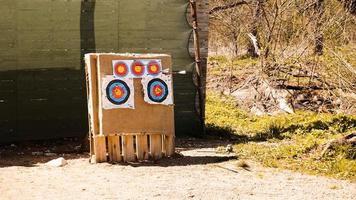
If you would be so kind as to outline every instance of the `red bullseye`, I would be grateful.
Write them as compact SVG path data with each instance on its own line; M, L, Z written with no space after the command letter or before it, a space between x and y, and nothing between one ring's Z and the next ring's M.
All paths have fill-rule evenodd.
M133 75L138 76L142 76L144 73L144 65L140 62L134 62L131 66L131 70Z
M157 75L161 72L161 68L160 64L155 61L153 61L149 63L148 66L148 70L149 74L153 75Z
M124 92L123 88L119 87L120 86L115 86L113 89L112 93L114 97L118 99L122 97L123 97L124 93Z
M127 75L128 71L128 68L126 64L122 62L119 62L115 64L114 69L115 75L118 76L122 77Z
M159 85L155 85L153 89L154 93L153 91L154 95L155 96L157 97L162 96L162 94L163 88Z

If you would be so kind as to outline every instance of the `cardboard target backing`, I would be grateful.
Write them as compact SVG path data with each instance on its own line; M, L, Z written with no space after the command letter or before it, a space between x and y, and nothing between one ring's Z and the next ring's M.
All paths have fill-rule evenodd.
M106 109L102 102L106 96L104 88L107 84L105 77L112 76L113 78L113 61L124 60L160 60L163 72L170 74L172 70L171 56L164 54L88 54L86 59L90 65L88 68L88 78L90 81L88 94L89 102L89 111L90 115L98 115L89 117L96 120L92 121L92 126L97 127L98 132L93 134L105 135L135 133L151 133L164 134L168 136L174 136L174 109L173 105L151 104L145 102L144 98L143 87L141 82L141 78L133 78L132 81L133 88L131 93L134 103L134 109L125 108L113 109Z

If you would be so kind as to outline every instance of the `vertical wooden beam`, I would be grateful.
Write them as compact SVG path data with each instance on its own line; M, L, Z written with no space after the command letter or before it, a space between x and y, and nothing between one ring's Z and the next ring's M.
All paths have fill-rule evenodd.
M204 105L205 102L204 97L204 89L202 80L203 72L201 64L201 58L200 45L198 29L198 22L197 9L196 0L189 0L191 11L192 24L195 54L195 62L196 62L195 66L197 75L196 78L196 84L199 102L199 108L198 112L200 120L201 120L201 125L204 133L205 135L205 117L204 112L205 114Z
M89 135L88 135L90 143L90 154L93 155L94 151L94 144L93 137L97 135L99 135L99 129L98 108L98 99L97 76L97 64L96 55L92 54L85 54L86 74L87 91L88 107L89 129Z
M108 137L108 149L109 157L111 162L120 162L122 159L121 155L120 146L119 136L115 135L111 135L109 136Z
M125 135L127 136L123 136L123 157L125 162L135 161L136 159L135 153L134 144L133 136L131 135Z
M96 162L105 162L107 161L106 148L106 137L103 135L97 135L99 136L94 136L94 153L96 157Z
M148 147L147 135L137 135L136 138L136 145L137 159L139 160L143 160L148 159L149 154Z
M172 135L167 136L166 134L165 139L165 152L166 150L165 155L168 156L173 156L175 152L175 137L176 136Z
M154 134L150 135L150 151L151 155L154 160L160 159L162 156L162 142L161 135L159 134Z

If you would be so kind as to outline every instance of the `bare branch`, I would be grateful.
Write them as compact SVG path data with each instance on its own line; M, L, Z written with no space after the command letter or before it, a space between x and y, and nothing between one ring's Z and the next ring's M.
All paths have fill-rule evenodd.
M230 9L237 7L241 5L248 4L246 1L242 0L243 1L240 1L233 3L227 5L219 6L212 8L209 12L209 14L213 14L217 12L220 12L225 10Z

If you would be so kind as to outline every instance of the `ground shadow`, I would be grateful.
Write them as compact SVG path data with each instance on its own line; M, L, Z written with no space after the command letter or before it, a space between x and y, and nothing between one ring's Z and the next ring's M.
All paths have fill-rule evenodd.
M127 165L135 167L145 167L149 166L158 167L156 166L163 167L181 166L198 165L203 165L208 164L219 163L231 160L234 160L238 158L234 155L224 156L187 156L181 155L180 154L172 157L166 158L165 158L155 161L132 162L127 163L116 163L118 164L123 165Z
M0 167L22 166L25 167L35 167L56 158L61 157L65 158L67 160L84 158L87 159L89 165L89 153L82 149L82 138L64 138L64 139L24 142L4 145L0 145ZM237 158L233 153L227 155L221 154L216 154L214 148L225 146L231 141L225 139L203 138L181 138L176 140L176 153L173 157L165 158L155 161L134 162L126 163L120 163L120 165L130 165L134 167L147 166L160 166L164 167L175 166L202 165L212 163L218 163ZM197 150L198 155L184 155L180 153L183 151ZM203 148L210 148L209 152L198 151Z
M262 142L266 141L270 139L284 139L283 132L285 132L289 130L290 129L282 128L277 126L271 125L273 126L268 127L268 129L262 132L258 132L253 134L254 135L241 134L237 132L233 129L229 127L222 127L214 125L208 124L206 129L207 131L207 137L210 138L217 138L225 140L227 140L234 143L235 144L251 142Z
M72 159L76 159L85 157L89 157L89 153L83 149L83 138L61 138L63 139L58 139L35 141L16 142L9 144L0 144L0 167L20 166L29 167L37 166L37 164L44 163L56 158L62 157L68 160Z

